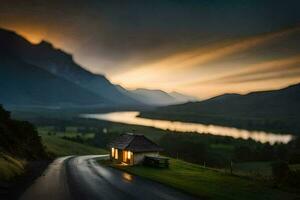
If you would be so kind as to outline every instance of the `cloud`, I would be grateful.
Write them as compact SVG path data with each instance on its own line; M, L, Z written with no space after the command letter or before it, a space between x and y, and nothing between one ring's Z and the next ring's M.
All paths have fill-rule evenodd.
M299 47L295 46L300 37L299 26L279 31L275 31L300 22L299 1L285 1L268 3L264 1L246 1L229 4L221 0L213 1L135 1L104 1L96 0L76 1L72 2L65 0L40 1L36 0L2 0L0 8L0 27L14 30L35 43L43 39L53 43L55 47L60 48L74 55L74 59L85 68L95 73L104 73L114 82L130 88L144 87L155 89L162 89L170 91L179 89L183 92L188 91L193 95L209 95L231 91L243 92L250 89L243 85L221 82L214 84L213 80L227 76L237 75L235 81L254 80L246 83L254 90L265 87L277 87L297 81L297 77L285 78L284 83L273 84L279 79L269 79L268 83L259 85L253 78L267 77L271 78L271 74L282 74L285 70L275 66L270 58L277 62L285 57L299 53ZM286 70L296 72L296 64L289 64ZM262 66L250 66L251 63L261 63L265 65L270 65L270 70ZM247 72L248 67L256 70ZM290 41L285 42L290 37L294 38ZM288 63L282 63L286 67Z
M278 79L287 79L297 77L299 77L299 81L300 79L300 70L298 67L297 70L293 71L281 71L280 73L276 73L270 72L267 74L251 77L247 77L239 79L229 80L224 83L242 83L251 82L264 81Z
M138 85L144 85L153 86L154 81L163 83L167 82L174 87L177 83L179 85L191 79L195 73L198 73L199 69L206 68L213 62L222 65L220 60L236 54L240 54L241 52L245 52L250 49L280 40L300 31L300 26L289 28L275 32L267 33L232 41L225 41L204 46L205 47L195 48L177 53L144 65L132 66L124 73L112 76L112 80L118 83L123 84L128 87L135 87ZM278 65L280 63L274 63L265 63L256 67L260 67L265 64L268 66ZM189 85L200 83L197 81ZM168 88L168 83L166 83L164 87Z
M151 67L149 68L154 67L159 68L162 66L173 68L185 68L199 66L226 56L243 51L245 51L249 49L265 43L270 42L281 37L284 37L289 35L300 31L300 27L294 27L275 32L267 33L230 42L224 42L217 44L213 44L213 45L195 49L189 51L181 52L179 53L160 60L153 64L147 65L143 68Z
M278 76L271 75L271 76L267 74L279 74L278 78L279 76L280 78L280 73L286 72L287 71L291 72L299 70L300 70L300 54L296 55L291 57L280 59L276 59L268 61L261 62L256 64L245 66L239 71L241 72L233 73L230 75L219 77L218 78L204 81L199 81L187 84L190 85L202 84L217 83L232 83L248 81L252 80L252 81L261 79L269 77L273 77L274 78ZM260 76L260 78L257 77L258 76ZM292 72L291 74L293 77Z
M185 58L176 63L175 67L185 68L190 67L198 67L211 61L215 61L216 60L232 54L247 50L254 47L270 42L281 37L284 37L289 35L300 31L300 27L295 27L287 29L276 32L268 33L248 38L239 40L214 49L211 49L204 53L202 48L201 51L195 51L194 54L187 58Z

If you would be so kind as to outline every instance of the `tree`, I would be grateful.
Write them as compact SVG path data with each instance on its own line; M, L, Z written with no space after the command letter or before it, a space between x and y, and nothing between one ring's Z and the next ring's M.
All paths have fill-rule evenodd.
M1 150L7 153L17 156L21 158L30 159L36 159L41 158L46 156L46 154L40 138L35 128L31 123L23 121L12 120L10 117L9 112L5 111L0 105L0 144Z

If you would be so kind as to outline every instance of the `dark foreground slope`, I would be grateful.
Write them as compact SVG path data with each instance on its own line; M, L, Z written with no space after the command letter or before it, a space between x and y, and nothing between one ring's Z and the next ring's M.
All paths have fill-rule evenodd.
M45 151L40 138L37 133L33 125L27 122L12 120L9 113L0 107L0 199L16 199L24 191L26 187L34 181L34 179L41 175L48 164L46 160L48 157Z
M228 126L232 126L251 129L257 129L277 131L287 131L295 134L299 133L300 127L300 84L296 84L279 90L255 92L244 95L232 94L227 94L219 96L200 102L194 102L178 105L162 107L150 112L145 112L141 114L144 117L166 119L194 122L199 122L209 124L216 124Z
M33 125L28 122L12 120L10 117L10 113L6 111L0 106L0 152L4 153L23 159L32 160L46 157L46 154L40 138L38 134Z

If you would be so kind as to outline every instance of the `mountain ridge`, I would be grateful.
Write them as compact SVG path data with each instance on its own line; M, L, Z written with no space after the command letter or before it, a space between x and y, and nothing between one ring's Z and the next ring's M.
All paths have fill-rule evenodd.
M290 131L298 134L300 127L300 83L298 83L281 89L264 91L251 92L245 95L235 94L226 94L222 95L198 102L190 102L182 104L160 107L151 111L144 112L140 113L142 117L162 119L210 124L215 124L249 129L256 128L260 130L268 130L277 129L274 131Z
M78 85L78 91L87 90L88 96L93 93L93 98L100 100L101 105L105 99L107 106L108 104L123 106L152 106L176 104L188 101L193 98L176 92L168 93L161 90L150 90L141 88L134 90L128 90L120 86L112 84L103 74L95 74L87 70L74 61L72 54L70 54L60 49L53 46L50 42L44 40L34 45L14 31L7 30L0 28L0 32L1 54L7 57L9 54L12 59L19 60L19 65L22 61L25 67L31 65L31 69L34 66L44 70L56 76L63 82L68 81L68 86L73 88L72 84ZM51 82L49 78L47 80Z
M196 99L195 97L191 97L177 92L174 92L168 93L162 90L156 89L151 89L139 88L130 90L126 90L126 89L119 85L118 84L118 89L125 94L130 96L148 105L153 106L158 106L171 105L183 103L190 101L195 101Z
M79 105L98 105L108 102L102 98L80 88L68 81L55 76L37 67L23 62L19 60L12 60L5 58L8 60L1 59L2 64L9 67L0 67L0 85L1 91L0 102L6 105L14 106L19 105L27 106L32 105L48 106ZM65 91L69 91L67 95L65 95Z
M11 54L19 58L28 63L44 69L45 70L55 75L68 80L87 90L88 90L103 98L109 99L111 102L123 105L137 105L141 103L119 92L115 87L104 75L94 74L83 68L81 66L74 62L72 55L67 53L60 49L56 49L50 42L42 41L37 44L32 44L24 38L16 33L12 31L7 31L3 29L0 29L0 40L2 44L2 47L7 49Z

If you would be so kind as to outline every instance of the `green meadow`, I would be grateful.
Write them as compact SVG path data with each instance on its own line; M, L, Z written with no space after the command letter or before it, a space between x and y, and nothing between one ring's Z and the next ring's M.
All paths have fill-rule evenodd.
M51 133L52 128L50 127L43 127L38 129L39 135L41 136L43 144L45 145L46 149L47 152L51 155L55 157L71 155L80 155L101 154L106 154L107 152L106 150L88 145L75 142L63 139L62 136L75 137L78 133L76 132L76 128L72 127L68 127L65 132L59 132L54 135L55 134L49 134L50 131ZM86 138L93 137L94 134L84 134L85 139Z
M228 174L221 171L203 167L199 165L193 164L179 160L170 159L170 169L160 169L143 166L134 166L130 167L118 166L118 168L127 172L159 182L171 186L204 199L229 200L238 200L242 199L246 200L261 199L271 199L269 200L283 199L287 200L300 198L300 193L291 193L287 191L277 189L272 187L271 183L262 181L254 180L247 178Z

